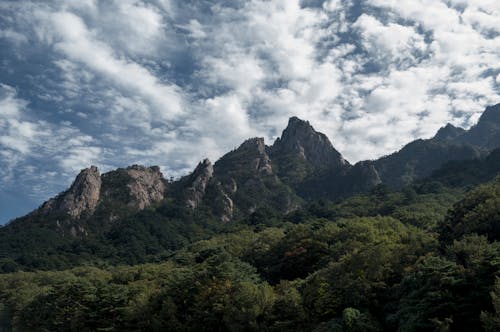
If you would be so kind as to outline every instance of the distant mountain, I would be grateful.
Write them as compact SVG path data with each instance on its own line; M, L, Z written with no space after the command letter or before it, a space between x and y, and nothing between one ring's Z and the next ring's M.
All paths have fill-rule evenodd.
M266 145L263 138L252 138L245 141L236 149L224 155L214 165L207 159L200 163L192 173L172 183L165 180L158 167L133 166L100 175L96 167L83 170L68 190L48 201L30 215L31 220L41 217L45 220L57 220L57 225L65 232L75 235L86 235L84 222L73 222L77 220L90 220L96 217L111 223L118 219L156 204L171 204L190 210L194 210L203 207L223 222L239 219L261 208L270 208L281 213L287 213L296 209L305 201L319 198L336 199L368 191L378 185L383 184L396 189L428 176L450 161L469 160L480 160L494 148L500 146L500 104L487 108L475 126L468 130L455 127L449 124L440 129L432 139L419 139L408 144L395 153L373 161L363 161L353 165L344 159L325 135L316 131L308 122L292 116L281 136L270 146Z
M448 124L440 129L433 138L425 140L419 139L408 144L397 152L374 161L374 166L378 172L383 183L391 187L398 188L410 184L416 180L430 175L435 170L448 161L475 159L484 156L490 151L500 146L500 104L486 108L476 125L467 130Z
M76 236L88 235L90 225L98 218L101 224L108 225L120 219L154 205L170 204L189 210L194 210L202 207L224 222L240 219L260 208L270 208L281 213L287 213L296 209L305 201L318 198L336 199L368 191L378 185L383 184L396 189L428 176L450 161L467 160L481 160L492 148L500 146L500 104L486 109L476 125L467 131L449 124L439 130L433 138L425 140L420 139L408 144L399 151L374 161L365 161L352 165L344 159L325 135L314 130L310 123L295 117L290 118L288 125L272 146L267 146L262 138L251 138L242 143L239 147L220 158L214 165L207 159L200 163L192 173L177 181L169 183L163 176L158 167L145 167L136 165L102 174L93 166L82 171L68 190L49 200L28 216L30 221L43 220L51 228L59 229L61 233ZM23 222L22 218L14 223Z
M494 149L500 146L500 104L487 107L481 116L477 124L461 135L457 137L457 141L470 144L471 145L489 150Z

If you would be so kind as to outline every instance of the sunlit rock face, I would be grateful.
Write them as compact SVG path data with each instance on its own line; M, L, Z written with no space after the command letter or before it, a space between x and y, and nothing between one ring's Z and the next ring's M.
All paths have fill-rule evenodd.
M41 208L40 212L43 214L48 214L67 215L73 218L79 218L83 215L91 215L95 210L99 202L102 182L98 168L94 166L81 171L69 189L56 197L46 202Z

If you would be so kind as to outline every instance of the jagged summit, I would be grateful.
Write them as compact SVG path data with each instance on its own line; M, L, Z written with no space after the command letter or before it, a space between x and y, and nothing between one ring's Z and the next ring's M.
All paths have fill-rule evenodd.
M215 173L220 176L223 176L231 174L235 172L238 173L243 172L272 174L272 169L271 160L267 152L268 149L265 144L264 138L260 137L254 137L246 140L236 149L226 154L215 163Z
M494 149L500 145L500 104L495 104L497 105L487 107L479 119L477 124L459 138L461 141L484 149Z
M246 140L242 143L238 149L238 150L245 149L250 149L257 148L257 150L261 153L265 153L266 147L265 142L263 137L255 137Z
M500 125L500 103L498 103L498 104L486 107L485 111L482 114L478 122L478 125L485 123L493 123L499 125Z
M139 165L133 165L124 169L120 168L102 175L103 189L102 198L110 200L119 201L130 207L141 210L163 199L166 187L166 181L158 166L147 167Z
M487 108L476 125L467 130L448 124L440 129L432 139L420 139L408 144L399 151L377 160L350 165L334 147L326 135L316 131L309 122L294 116L290 118L280 138L271 146L266 146L264 138L258 137L247 139L235 149L227 153L213 164L207 159L200 162L192 173L174 182L166 181L158 166L148 167L137 165L117 169L101 175L95 166L82 170L69 189L46 202L43 206L30 215L35 218L43 216L45 220L69 220L78 224L80 219L99 217L103 220L115 221L118 215L137 212L151 206L174 203L189 209L195 209L201 206L210 210L224 222L246 216L261 207L270 206L278 211L292 211L305 200L320 198L338 199L359 192L366 192L380 183L398 189L428 175L448 161L479 158L500 145L500 103Z
M445 141L455 139L466 132L467 131L462 128L456 127L449 123L445 126L440 128L434 137L434 139L442 141Z
M195 169L186 179L187 183L187 187L184 192L186 206L191 209L195 209L202 201L204 197L209 182L213 176L214 171L213 166L209 159L205 159L199 163Z
M323 167L327 168L334 167L341 167L349 164L334 147L326 135L315 130L308 121L302 120L294 116L289 119L288 125L283 132L280 138L277 139L271 148L272 155L285 154L293 154L313 165L317 167Z
M69 189L52 199L43 204L40 210L41 214L48 214L67 215L73 218L79 218L84 214L92 214L96 209L99 199L101 187L101 179L99 171L96 166L92 166L89 168L83 169L78 175Z

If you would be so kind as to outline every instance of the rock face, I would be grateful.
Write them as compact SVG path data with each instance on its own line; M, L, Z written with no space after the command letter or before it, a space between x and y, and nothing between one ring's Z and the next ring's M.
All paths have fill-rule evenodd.
M138 165L134 165L124 169L120 168L102 175L103 188L101 196L101 200L114 202L119 204L123 204L131 208L141 210L164 199L166 187L166 182L158 166L146 167Z
M130 206L136 207L141 210L164 199L164 195L166 187L164 178L158 166L146 167L138 165L134 165L126 168L126 173L130 176L131 180L127 185L132 199L129 203Z
M95 210L98 204L101 190L101 178L97 167L93 166L81 171L69 189L58 196L46 202L40 209L42 214L49 214L66 215L72 218L79 218L85 215L91 215Z
M481 116L477 124L474 126L467 132L459 138L460 141L466 143L479 147L491 150L494 149L500 145L500 104L487 107Z
M273 173L272 165L271 164L271 160L266 151L266 146L264 142L264 138L254 138L248 140L242 144L241 148L245 149L247 148L250 150L255 149L258 153L256 159L255 157L252 163L251 162L251 167L257 171L257 172L262 174L269 175Z
M199 206L202 201L206 191L208 185L213 176L214 172L213 166L209 160L205 159L202 163L201 161L196 168L190 176L188 180L189 186L185 191L184 195L185 195L186 206L189 208L194 209Z
M264 141L264 138L256 137L245 141L236 149L226 154L215 163L215 172L217 176L226 178L229 175L235 173L239 175L246 174L247 176L260 174L263 175L272 175L273 170L270 157L267 153L267 148Z
M315 166L321 168L342 167L348 164L325 135L314 130L310 123L302 120L296 117L290 117L287 128L283 131L282 136L276 140L271 149L271 156L284 155L294 155Z
M347 175L348 183L348 190L346 187L346 193L361 193L366 192L378 185L382 183L382 181L378 172L375 167L371 161L362 161L357 163L352 167Z
M462 135L466 132L463 128L459 128L454 126L453 125L448 123L447 125L439 129L439 130L433 139L435 140L442 141L450 141L455 139Z
M218 183L215 188L216 194L212 207L213 206L215 214L218 215L221 221L226 223L232 220L234 212L234 205L233 201L229 195L225 191L220 183Z

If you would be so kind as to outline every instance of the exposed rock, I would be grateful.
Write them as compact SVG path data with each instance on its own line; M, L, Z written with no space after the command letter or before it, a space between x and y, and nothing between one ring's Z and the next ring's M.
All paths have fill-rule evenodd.
M275 155L285 155L290 154L295 155L313 165L317 168L343 167L349 164L334 147L327 137L327 136L314 130L308 121L304 121L296 117L290 117L287 128L283 132L281 138L277 139L271 148L271 158Z
M232 219L234 206L232 199L223 191L221 191L217 204L218 208L218 212L220 216L221 221L224 222L228 222Z
M147 167L136 165L134 165L127 168L126 172L132 180L127 186L130 191L130 195L132 199L129 203L130 206L134 206L141 210L164 199L164 195L166 187L164 178L158 166Z
M101 178L97 167L93 166L81 171L69 189L61 194L45 203L39 211L43 214L48 214L67 215L73 218L79 218L84 215L91 215L95 210L98 204L101 190Z
M444 141L450 141L455 139L466 132L463 128L459 128L454 126L453 125L448 123L447 125L439 129L439 130L434 137L435 140Z
M188 208L194 209L201 203L205 194L208 185L210 180L213 176L214 171L213 166L209 160L205 159L202 163L201 161L193 172L189 177L189 187L185 190L185 194L186 204Z
M252 162L252 168L256 170L257 172L269 175L273 173L271 162L271 160L266 152L266 147L264 142L264 138L253 138L248 140L243 143L241 147L250 149L254 148L258 151L258 155Z
M382 181L375 167L371 161L363 161L356 163L347 175L347 177L349 184L350 189L345 191L348 193L365 192L373 188L382 183Z
M225 191L230 193L233 194L238 190L238 187L236 182L234 178L230 178L228 182L224 183L224 189Z
M486 107L485 111L482 114L478 122L478 126L485 123L489 123L493 124L500 125L500 103L498 104Z
M460 137L460 141L466 143L482 148L489 149L494 149L500 146L500 104L487 107L481 116L477 124L469 129L470 130Z
M273 171L270 158L267 153L264 138L260 137L256 137L244 141L237 149L226 154L215 165L216 172L220 175L224 174L249 172L255 175L261 174L265 175L269 175L273 173Z

